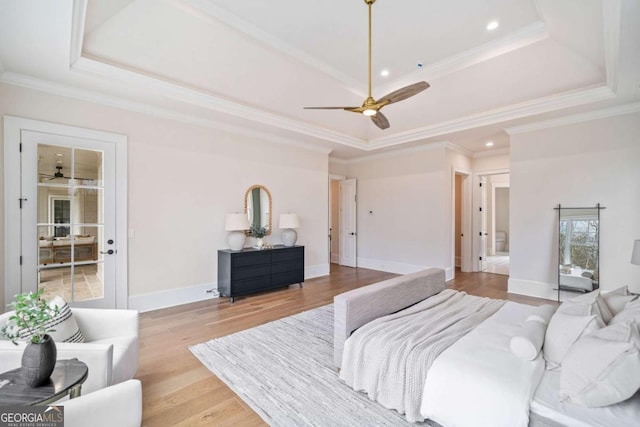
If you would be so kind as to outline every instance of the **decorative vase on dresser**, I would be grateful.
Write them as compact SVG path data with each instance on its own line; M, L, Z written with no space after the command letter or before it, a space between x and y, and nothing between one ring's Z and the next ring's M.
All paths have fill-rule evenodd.
M218 250L218 290L222 296L228 296L232 303L236 297L283 287L298 283L301 288L304 281L304 246L286 247L282 246L274 246L261 250L246 248L241 251Z

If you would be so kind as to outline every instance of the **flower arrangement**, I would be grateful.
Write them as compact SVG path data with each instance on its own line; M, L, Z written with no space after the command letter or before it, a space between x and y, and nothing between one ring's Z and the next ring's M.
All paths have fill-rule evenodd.
M252 224L249 229L248 234L249 236L254 237L260 239L265 237L268 233L268 231L266 227L262 227L258 225L254 224Z
M26 335L30 337L30 342L36 344L42 343L49 332L56 331L47 326L54 316L58 314L59 310L57 306L51 307L45 300L41 298L44 290L40 289L37 293L29 292L16 295L15 301L7 305L15 311L13 315L9 317L7 324L2 327L1 331L4 336L16 345L18 340Z

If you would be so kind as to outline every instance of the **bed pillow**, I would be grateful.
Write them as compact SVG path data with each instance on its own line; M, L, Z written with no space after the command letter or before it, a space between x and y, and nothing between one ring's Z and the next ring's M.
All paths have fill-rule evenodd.
M513 354L519 358L525 360L534 360L538 355L544 343L547 326L557 307L550 305L543 305L536 308L527 318L516 334L510 339L510 348Z
M600 290L596 288L596 290L580 296L572 298L566 301L559 307L558 311L573 314L595 314L599 316L602 321L606 324L614 317L604 299L600 294Z
M635 319L638 324L640 324L640 298L635 300L627 303L622 311L615 315L613 319L610 322L610 324L616 324Z
M559 369L564 358L572 346L578 339L584 335L604 327L604 325L598 315L593 314L585 316L562 313L559 308L551 319L546 331L543 352L546 363L546 370L552 370Z
M609 292L600 294L605 301L611 312L614 316L621 312L624 308L626 304L636 299L638 295L633 295L629 293L628 288L625 286Z
M602 407L621 402L633 396L640 387L640 333L637 322L631 321L615 324L581 337L572 347L564 359L561 374L560 395L562 399L569 399L573 402L588 407Z

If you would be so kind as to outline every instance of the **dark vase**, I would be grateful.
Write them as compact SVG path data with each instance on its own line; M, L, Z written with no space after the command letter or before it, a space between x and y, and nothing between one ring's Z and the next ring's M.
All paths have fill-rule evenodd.
M57 351L54 340L49 335L45 335L43 341L37 344L31 343L27 344L22 357L22 367L23 377L27 385L31 387L37 387L46 384L49 380L56 363Z

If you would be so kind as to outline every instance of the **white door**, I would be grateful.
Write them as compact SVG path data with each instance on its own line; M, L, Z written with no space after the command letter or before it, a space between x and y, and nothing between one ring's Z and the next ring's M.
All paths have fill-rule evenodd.
M21 207L20 212L21 292L43 289L46 300L59 294L74 307L116 308L116 200L115 170L116 156L115 144L104 141L65 136L50 133L21 130Z
M340 265L355 267L357 266L356 257L357 252L356 215L356 199L357 195L356 190L356 179L345 179L340 182L340 251L339 253Z
M487 238L488 234L487 229L487 185L485 176L480 176L480 205L479 209L480 219L479 262L480 271L485 271L487 267Z

